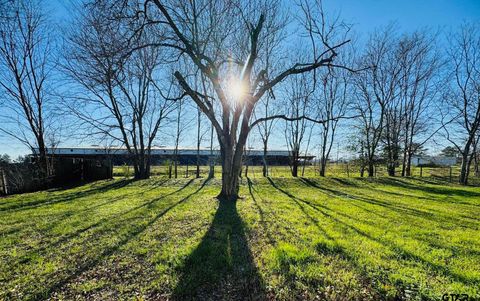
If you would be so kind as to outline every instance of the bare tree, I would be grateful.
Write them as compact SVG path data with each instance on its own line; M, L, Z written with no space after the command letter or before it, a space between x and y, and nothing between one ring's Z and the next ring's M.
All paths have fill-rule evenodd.
M107 139L126 147L134 166L135 178L140 180L150 176L151 150L162 122L173 107L168 95L173 86L167 84L169 79L163 78L159 70L166 59L160 48L144 48L132 51L138 44L148 43L154 35L157 39L161 33L151 32L134 41L127 39L138 26L126 18L112 18L106 15L108 2L97 1L92 4L87 4L82 14L70 33L64 68L78 88L67 100L65 104L69 110L76 118L76 128L83 128L85 133L98 139Z
M251 121L255 106L265 94L291 75L306 73L325 66L335 66L334 59L338 54L337 50L349 40L334 42L331 27L312 27L311 33L323 47L311 62L295 62L276 75L272 75L260 58L263 54L265 37L276 34L286 26L282 19L281 7L278 1L261 1L257 2L241 1L192 1L187 3L183 1L167 1L151 0L146 2L145 16L149 23L164 28L167 32L168 38L154 45L173 48L181 55L186 55L205 77L215 92L215 95L205 95L195 89L191 81L180 72L175 72L175 76L187 95L194 101L214 126L220 145L222 165L222 190L218 198L228 200L234 200L238 197L239 179L244 148L249 134L253 127L262 122L277 118L289 118L284 115L271 116ZM323 20L324 14L311 16L310 20ZM247 53L241 53L241 49L248 49ZM160 13L161 18L157 17L154 12ZM229 83L229 79L234 79L234 83ZM196 26L201 29L195 31ZM238 48L240 53L235 53Z
M401 116L402 120L403 157L402 166L402 176L411 176L411 159L415 152L427 142L439 130L432 130L434 115L434 108L432 108L437 94L437 75L440 65L440 59L435 47L435 35L429 36L429 32L425 31L418 31L408 35L404 35L399 42L398 53L398 60L400 64L401 71L399 88L400 90L399 95L403 111Z
M187 122L182 122L186 117L184 99L180 99L176 101L176 115L175 122L176 126L175 130L174 149L173 159L174 169L174 178L178 178L179 151L179 147L183 133L184 133L187 127ZM169 176L171 179L171 170L169 167Z
M315 96L315 103L318 113L318 119L326 121L320 125L320 166L319 173L321 177L325 176L326 166L329 159L331 150L334 143L335 136L339 121L340 121L339 117L344 117L347 112L348 105L351 74L349 71L340 69L329 69L320 74L318 92Z
M480 123L480 33L478 24L464 24L459 31L451 34L449 38L450 47L447 52L449 65L452 72L447 75L449 79L445 98L448 111L444 113L448 118L452 118L456 121L445 127L447 135L447 139L452 142L461 154L462 160L459 183L466 186L468 182L470 165L472 161L472 156L475 151L475 141L479 131Z
M271 120L267 120L259 124L257 128L262 142L263 155L262 162L262 175L265 177L269 176L268 149L270 138L275 125L277 120L273 119ZM257 109L257 111L261 111L261 115L265 118L279 113L279 109L278 106L274 106L272 103L275 99L271 96L267 94L259 104L260 109Z
M389 26L372 34L366 47L365 53L361 58L361 64L367 68L364 72L355 77L355 82L358 98L355 104L355 108L360 117L357 126L359 134L363 137L363 147L365 154L365 162L368 168L368 176L374 176L374 166L380 142L384 143L384 150L386 154L389 175L395 175L395 167L398 161L400 149L401 109L399 106L398 89L400 70L396 54L395 32L393 27Z
M47 176L50 172L47 157L47 147L46 138L52 115L48 107L50 97L48 84L51 77L51 70L53 65L52 44L52 38L49 30L48 23L39 3L35 1L21 1L4 3L0 20L0 88L4 93L2 109L0 115L2 125L0 130L3 134L18 140L30 148L37 157L42 176Z
M289 87L287 88L286 99L284 106L286 116L291 116L292 121L285 121L285 139L287 147L289 151L291 173L293 177L297 177L301 158L302 143L304 142L305 134L309 124L307 120L300 117L310 115L308 110L311 110L311 99L313 92L312 88L306 74L303 74L289 79Z

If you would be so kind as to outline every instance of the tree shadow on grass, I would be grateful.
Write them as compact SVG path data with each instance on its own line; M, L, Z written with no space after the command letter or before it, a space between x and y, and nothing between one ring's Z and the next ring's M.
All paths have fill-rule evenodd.
M117 189L122 188L133 182L133 179L127 179L123 180L117 181L103 185L105 183L101 183L99 186L96 185L90 189L66 193L66 194L56 198L51 199L49 198L41 199L37 199L33 201L25 202L16 202L9 206L1 207L0 212L4 211L13 212L21 211L30 209L37 208L48 205L52 205L62 203L96 194L108 191L113 189ZM61 191L69 189L68 188L63 188L55 191ZM1 205L9 205L8 203L0 204ZM77 185L76 187L81 185Z
M338 190L333 189L322 186L318 183L308 178L299 178L299 180L307 186L315 188L327 195L333 197L338 197L381 207L383 207L399 214L407 214L407 215L443 224L455 223L459 223L468 228L477 229L477 225L463 219L460 219L447 213L432 209L418 209L411 206L405 205L398 202L393 202L385 201L381 199L373 198L358 194L352 194ZM351 203L354 205L359 205L357 204Z
M119 234L119 240L114 243L99 250L96 257L84 258L80 264L79 264L61 279L46 286L42 292L38 292L33 295L31 299L48 299L56 292L63 289L63 287L87 271L94 268L103 262L109 257L117 252L121 248L140 235L144 232L166 214L176 207L186 202L203 189L209 180L206 180L194 191L177 201L161 209L144 223L136 224L137 220L143 216L146 211L156 209L154 208L146 209L145 206L139 206L128 211L136 214L130 218L117 218L101 232L96 234L98 240L103 239L111 230L116 229L116 233L127 229L129 231ZM147 203L150 205L161 200L164 196ZM180 189L187 187L191 182L190 180L185 186ZM107 220L101 222L107 223Z
M362 222L358 220L355 220L353 216L349 216L349 222L344 221L332 215L325 212L325 209L333 212L333 210L324 206L310 202L294 196L287 191L279 187L269 178L271 185L279 191L290 197L294 201L298 204L300 202L304 203L325 216L329 217L336 223L343 228L353 232L369 240L376 242L393 251L395 260L402 260L420 263L431 272L445 276L467 285L471 284L476 285L480 284L480 279L471 276L460 274L454 271L450 270L448 266L433 262L430 261L410 251L405 249L400 245L393 241L384 239L374 236L367 232L356 226L356 222ZM307 183L313 184L307 179L302 179L302 181L307 180ZM311 186L319 188L314 185ZM338 211L334 211L338 214Z
M428 209L425 208L421 209L414 208L414 202L411 206L397 202L384 201L380 199L367 197L367 196L359 194L352 194L322 186L318 183L310 179L304 178L299 178L301 182L308 186L315 188L327 195L333 197L338 197L377 206L383 207L399 214L406 214L413 217L424 219L443 224L460 224L464 227L472 229L478 229L476 222L472 222L472 217L464 216L457 217L447 212L444 212L430 208ZM453 203L472 206L472 204L459 201L451 202ZM446 202L441 200L435 199L436 200L431 199L432 202ZM357 202L350 203L358 208L359 203ZM397 196L401 196L404 194L397 194ZM379 191L384 192L383 190L379 189ZM384 193L390 194L388 191ZM473 221L477 221L474 217Z
M423 192L444 195L455 195L463 197L480 197L480 193L478 192L462 189L461 188L453 189L451 187L447 188L440 186L440 183L434 184L429 183L431 186L417 185L406 180L402 179L387 177L389 178L380 178L376 179L377 182L383 184L400 187L411 190L417 190Z
M257 208L260 218L260 223L264 232L266 235L268 239L269 243L273 245L276 244L276 240L274 239L266 221L265 217L265 213L264 211L257 200L257 198L254 193L255 189L253 183L250 178L247 178L248 187L249 193L256 208Z
M357 258L342 246L338 244L337 240L331 235L327 231L319 222L319 218L316 216L308 213L308 208L312 209L323 216L337 222L342 222L338 219L326 211L328 210L332 211L328 207L313 203L295 196L288 191L282 188L270 178L268 178L269 183L277 190L287 196L299 207L302 212L318 230L322 239L315 244L315 251L323 256L338 257L342 259L355 269L364 288L363 294L366 299L374 299L378 300L381 295L377 289L372 286L372 281L365 271L364 267L359 262ZM347 285L344 289L338 291L335 297L330 296L325 292L320 293L320 298L328 300L332 299L339 300L348 300L349 286ZM289 268L282 269L284 275L290 284L290 285L294 286L298 279L289 277ZM322 279L318 285L325 285ZM352 216L343 215L348 218ZM334 212L338 214L343 214L338 212Z
M243 222L237 211L236 203L220 200L212 224L195 250L187 257L181 270L181 276L172 296L173 300L266 300L266 295L263 280L259 274L250 251L245 233Z
M172 192L165 194L134 207L116 214L102 218L96 222L77 229L60 237L55 241L51 243L42 246L38 248L34 248L28 252L20 258L17 264L22 263L22 258L28 258L34 254L41 254L47 251L54 249L74 238L88 231L106 224L111 220L115 220L132 212L137 211L146 207L150 207L156 203L168 197L176 194L187 188L195 180L191 179L178 189ZM58 220L54 222L52 220L52 227L62 220L68 216L63 216ZM205 181L200 188L201 189L206 185L207 181ZM114 202L114 199L111 199L110 202ZM1 235L7 235L4 233L0 233ZM80 213L84 214L81 210Z

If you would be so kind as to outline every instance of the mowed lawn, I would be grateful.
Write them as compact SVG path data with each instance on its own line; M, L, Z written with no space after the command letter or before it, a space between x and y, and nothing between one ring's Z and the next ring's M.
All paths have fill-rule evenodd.
M349 300L440 299L444 293L465 293L473 297L480 296L480 188L442 184L429 179L397 179L381 178L376 180L337 178L261 179L243 180L241 191L242 199L235 204L218 202L215 197L219 190L219 180L189 179L173 180L155 178L141 181L121 180L101 181L70 189L33 193L0 198L0 300L58 299L63 300L189 300Z

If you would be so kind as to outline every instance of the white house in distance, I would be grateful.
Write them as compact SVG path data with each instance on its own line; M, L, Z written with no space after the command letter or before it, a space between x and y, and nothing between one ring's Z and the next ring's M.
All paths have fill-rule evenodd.
M446 166L451 166L455 165L457 161L457 157L436 156L412 156L412 160L411 162L413 166L427 165Z

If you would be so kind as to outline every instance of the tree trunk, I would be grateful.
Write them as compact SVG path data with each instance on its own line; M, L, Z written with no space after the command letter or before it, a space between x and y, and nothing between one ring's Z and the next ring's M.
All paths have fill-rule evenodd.
M296 150L292 151L292 164L291 162L292 168L292 177L296 178L297 176L298 178L298 153L300 153Z
M178 163L177 158L175 158L174 165L174 177L175 179L178 178Z
M298 177L299 158L299 150L294 149L291 153L291 171L292 177Z
M401 175L402 177L409 176L408 174L407 176L407 156L406 143L405 145L405 149L403 153L402 168Z
M248 167L249 169L248 160L245 165L245 178L248 178Z
M298 166L297 162L294 162L292 168L292 176L294 177L298 177Z
M243 149L237 149L237 152L241 152L235 156L234 155L233 145L225 145L220 143L222 167L222 188L220 194L216 197L221 201L235 201L238 199L239 185L239 180L241 169L242 161ZM238 148L242 146L237 145Z
M395 175L395 163L391 162L389 163L388 163L387 167L388 171L388 175L392 177L396 176Z
M320 172L319 172L321 177L325 177L326 169L326 162L322 157L320 164Z
M462 153L462 161L460 175L459 180L459 184L463 185L467 185L468 183L468 176L469 158L470 144L468 141Z
M150 176L150 165L149 156L145 157L147 156L139 154L135 155L134 164L134 178L135 180L148 179Z
M405 170L405 176L410 177L411 175L411 162L412 156L409 152L409 154L407 154L407 158Z
M368 177L374 177L374 173L375 173L374 169L374 165L372 161L371 160L368 164Z
M215 170L215 165L216 159L213 154L213 145L214 129L212 125L211 129L210 140L210 149L209 168L209 173L208 178L210 179L215 177L215 173L214 168ZM200 176L200 171L198 167L198 176Z
M228 171L222 171L222 188L220 193L217 198L223 201L235 201L238 199L239 185L239 180L240 166L236 166Z
M202 111L198 110L197 115L197 143L196 170L196 178L200 178L200 156L201 136L201 112Z
M262 173L263 177L267 177L268 175L267 155L268 149L268 140L264 139L263 154L263 164Z
M45 180L48 176L49 175L48 160L45 145L42 139L38 139L39 149L39 153L38 158L40 171L42 180Z
M474 173L475 177L479 177L480 176L479 163L478 157L478 153L477 152L473 154L474 158Z
M266 160L266 156L264 156L262 164L263 165L262 168L262 173L263 177L268 177L268 168Z
M459 184L463 185L467 185L468 183L468 176L467 172L468 162L468 155L464 154L462 155L462 159L461 170L459 180Z

